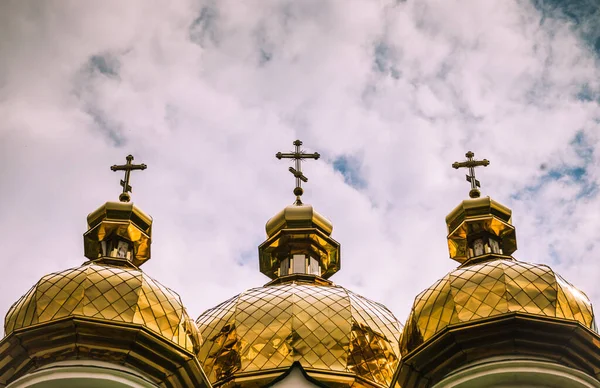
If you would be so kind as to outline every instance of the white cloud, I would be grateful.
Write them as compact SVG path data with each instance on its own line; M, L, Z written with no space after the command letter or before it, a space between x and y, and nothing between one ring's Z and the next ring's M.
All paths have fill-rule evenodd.
M550 265L600 303L600 292L596 287L598 244L597 196L578 198L580 184L567 176L558 181L541 179L553 168L582 164L571 143L580 130L591 148L596 148L599 112L597 103L576 98L585 83L597 89L599 70L593 54L565 21L545 19L527 2L473 1L458 8L442 1L374 2L327 1L213 2L105 2L5 3L0 6L0 172L0 239L3 280L0 284L0 311L4 311L42 275L82 263L85 215L107 200L117 200L119 178L107 168L132 153L150 168L133 176L133 200L155 218L153 258L143 269L179 293L193 316L243 290L267 282L258 271L257 246L263 241L265 221L292 200L293 181L285 162L275 160L274 153L292 148L291 141L300 137L308 150L322 152L323 160L306 163L306 200L334 221L334 238L342 243L343 270L331 280L387 305L403 321L415 295L455 266L447 257L444 217L469 192L463 174L449 167L469 149L493 163L479 174L484 193L512 207L520 246L516 258ZM364 187L352 188L331 165L342 154L359 162ZM597 155L586 165L589 182L598 181ZM526 196L528 187L538 190Z

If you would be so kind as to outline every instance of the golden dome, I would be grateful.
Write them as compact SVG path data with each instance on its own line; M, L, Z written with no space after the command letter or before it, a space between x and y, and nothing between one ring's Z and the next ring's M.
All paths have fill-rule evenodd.
M462 264L458 268L417 296L406 324L401 342L402 355L407 354L448 326L506 314L517 313L530 314L559 319L574 320L595 331L595 326L591 303L586 296L545 265L531 264L515 260L511 255L517 248L515 228L512 224L512 211L489 197L465 200L446 217L450 257Z
M309 376L329 386L344 387L388 387L400 357L398 342L401 325L387 308L323 279L309 275L292 275L296 280L292 282L282 278L263 287L251 289L228 300L202 314L196 322L205 341L199 349L198 358L214 386L262 386L286 373L296 361Z
M151 278L138 269L88 263L81 266L45 276L36 284L18 301L10 308L5 321L6 336L16 330L68 317L88 317L106 321L141 325L145 327L191 352L196 351L200 343L200 338L196 327L182 305L178 295Z
M288 373L294 365L299 365L309 378L327 386L341 387L389 387L400 358L399 341L401 326L392 313L383 306L353 293L326 280L340 269L340 244L331 237L333 227L332 223L299 199L303 192L300 184L307 181L300 168L300 162L308 158L319 159L319 153L307 154L300 149L302 142L298 140L294 142L296 149L291 153L277 153L277 158L295 159L295 168L289 168L296 180L296 203L286 207L266 223L267 240L258 247L260 271L274 280L262 287L250 289L207 311L198 318L197 323L204 340L197 357L215 387L257 387L268 386Z
M78 267L45 276L11 307L5 319L5 331L7 335L19 329L68 317L88 317L107 321L141 325L182 347L192 352L198 349L200 339L196 326L185 310L178 295L141 271L136 265L141 265L150 258L151 229L152 219L131 203L120 203L108 202L88 216L88 231L84 234L85 254L92 260Z
M110 167L114 171L125 171L125 179L121 181L123 192L120 196L122 203L107 202L88 216L88 230L84 235L84 252L89 261L78 267L47 275L40 280L10 308L5 320L5 336L0 343L0 386L4 386L40 368L58 361L79 359L101 361L132 368L141 373L156 386L179 387L206 387L211 386L195 356L201 342L197 327L184 308L178 295L141 271L138 267L150 258L152 218L130 203L130 171L146 169L146 165L132 165L133 156L128 155L126 165Z
M116 322L141 325L182 347L192 352L198 349L200 341L197 329L185 310L178 295L145 274L137 267L150 259L150 250L152 218L131 203L107 202L88 216L88 230L84 235L85 255L91 260L81 266L45 276L11 307L5 319L5 330L7 335L19 329L68 317L84 317Z
M460 267L417 296L406 324L401 342L402 354L407 354L448 326L494 316L511 313L523 313L576 321L588 328L596 330L592 306L587 296L554 272L548 266L523 263L509 257L503 257L475 264L469 264Z

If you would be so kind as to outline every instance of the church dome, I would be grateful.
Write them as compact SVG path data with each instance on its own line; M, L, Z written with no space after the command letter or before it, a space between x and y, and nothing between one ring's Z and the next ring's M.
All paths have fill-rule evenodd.
M600 359L597 352L598 337L592 306L588 297L547 266L518 261L511 254L517 250L516 232L512 222L512 211L489 197L479 198L479 181L475 178L473 168L477 166L488 166L489 160L475 161L473 152L467 152L467 161L454 163L453 168L468 167L470 173L466 178L471 184L470 199L463 201L446 217L450 258L461 264L416 297L402 334L401 343L402 365L396 372L393 383L403 386L453 386L459 380L466 386L489 386L491 381L500 386L530 386L517 380L538 373L540 386L548 382L540 376L554 367L586 373L597 379L600 372ZM542 363L536 370L511 370L509 374L503 369L502 362L514 362L522 366L527 361ZM484 364L497 379L487 380L475 370ZM547 386L568 386L552 383Z
M295 159L295 168L289 168L296 179L295 202L275 215L266 224L267 239L258 248L260 271L273 280L264 286L248 290L203 313L196 321L204 341L197 356L214 387L263 387L285 377L295 366L299 366L308 378L325 386L346 387L389 387L400 358L399 339L402 326L385 306L369 300L333 283L327 279L340 270L340 244L331 237L333 225L310 205L301 201L302 190L301 183L309 180L302 174L300 162L305 159L319 159L319 153L306 154L300 148L303 142L296 140L294 153L277 153L276 158Z
M23 377L32 376L46 368L54 368L56 362L84 360L93 366L102 363L102 368L109 374L124 368L133 374L139 374L153 386L170 387L210 387L209 383L195 356L202 340L194 322L188 315L178 295L143 272L139 267L150 259L152 218L130 202L129 174L132 170L145 169L145 165L132 165L133 157L129 154L126 165L111 167L115 171L126 171L125 179L121 181L123 192L119 197L122 202L108 202L87 216L88 229L84 234L84 253L88 260L80 266L44 276L10 308L5 320L5 336L0 347L0 386L4 386Z
M398 364L400 355L397 339L400 335L401 325L387 308L323 279L309 278L251 289L228 300L202 314L196 322L205 341L201 347L198 357L205 371L216 387L232 379L242 381L246 376L254 384L267 383L288 371L297 361L309 376L326 384L330 382L346 383L342 386L387 387Z
M516 237L511 210L488 197L465 200L447 216L449 256L459 262L460 266L417 296L405 327L401 346L404 354L411 351L447 326L510 313L522 313L576 321L589 328L596 330L591 304L587 296L562 278L547 266L521 262L510 256L516 249Z
M187 314L178 295L139 270L134 268L100 265L89 262L81 266L45 276L37 283L18 301L9 310L5 322L5 331L7 335L17 330L43 323L60 320L67 317L84 317L113 322L141 325L182 347L192 352L199 346L200 340L196 327Z
M182 347L193 352L199 345L199 337L196 326L186 312L178 295L151 278L137 267L150 258L150 243L152 219L131 202L107 202L88 216L88 230L84 235L85 254L90 260L81 266L45 276L14 304L6 316L5 329L7 334L21 328L74 316L100 319L108 321L141 325Z
M587 296L562 278L546 265L538 265L517 261L509 257L505 257L471 265L467 264L453 271L417 296L405 327L401 345L403 354L410 352L448 326L510 313L523 313L560 319L576 321L591 329L596 330L591 303Z

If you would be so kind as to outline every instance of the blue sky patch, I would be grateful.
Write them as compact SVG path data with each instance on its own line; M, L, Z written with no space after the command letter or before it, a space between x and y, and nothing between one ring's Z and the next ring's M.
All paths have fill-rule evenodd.
M402 75L401 71L397 69L392 59L392 54L389 45L382 41L380 41L375 45L373 54L374 58L373 63L373 69L378 72L384 74L388 75L395 79L399 79Z
M533 0L533 5L542 13L542 24L546 18L565 19L572 23L572 27L593 52L600 57L600 2L596 0Z
M595 196L598 192L598 184L589 178L587 171L593 160L593 156L594 148L588 141L584 132L579 130L570 143L570 145L580 160L580 163L572 165L563 164L553 168L548 169L544 163L539 168L546 172L538 178L537 182L524 188L524 189L510 197L516 200L520 200L524 196L532 196L544 186L554 181L561 181L571 185L578 185L580 189L575 199Z
M76 97L82 101L82 110L91 117L97 130L103 135L116 147L120 147L126 144L126 139L123 134L121 124L111 118L110 113L99 107L96 100L97 99L96 90L97 85L108 82L117 83L121 82L119 75L121 64L120 60L116 55L108 53L92 55L83 65L75 81L73 92Z
M90 72L94 73L98 73L110 77L118 77L119 73L120 64L119 60L115 57L111 55L105 54L107 55L94 55L90 57L88 65Z
M343 175L345 183L357 189L362 189L367 186L367 182L361 174L360 169L360 165L359 161L355 158L342 155L333 160L333 163L332 163L334 170L339 172Z
M92 118L98 129L112 142L115 147L120 147L126 144L126 140L122 133L121 129L121 125L112 121L105 112L98 109L93 108L89 107L86 111Z
M208 40L214 44L217 44L216 30L215 26L218 15L216 9L206 6L201 9L199 16L192 22L189 28L189 37L192 42L197 44L204 48Z
M590 84L585 84L581 86L579 91L576 96L578 100L583 101L590 102L595 100L598 101L599 99L598 93L592 89L589 85Z

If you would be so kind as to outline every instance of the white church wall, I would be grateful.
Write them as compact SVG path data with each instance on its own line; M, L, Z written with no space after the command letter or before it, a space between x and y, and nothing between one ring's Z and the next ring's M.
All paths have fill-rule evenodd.
M434 386L434 388L478 388L482 387L495 388L523 387L556 388L600 388L600 382L587 374L581 371L551 362L530 360L488 360L469 367L469 366L451 374Z
M137 372L125 367L103 362L78 360L78 361L59 362L47 365L30 374L24 376L8 385L7 388L157 388L157 386L146 379Z
M303 373L302 373L298 367L294 367L288 375L282 380L271 386L274 388L314 388L318 386L307 380Z

